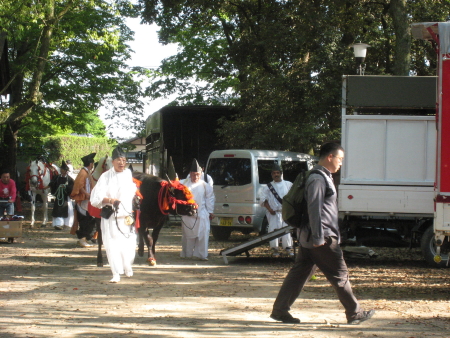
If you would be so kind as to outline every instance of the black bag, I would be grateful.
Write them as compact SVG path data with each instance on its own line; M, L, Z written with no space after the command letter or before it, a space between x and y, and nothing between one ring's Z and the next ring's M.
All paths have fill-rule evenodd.
M112 206L108 205L102 207L101 212L101 214L100 214L102 218L109 219L112 214L113 214L113 210Z

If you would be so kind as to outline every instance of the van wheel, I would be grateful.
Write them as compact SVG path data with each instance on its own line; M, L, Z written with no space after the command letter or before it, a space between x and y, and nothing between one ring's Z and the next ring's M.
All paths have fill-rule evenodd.
M432 225L427 228L422 236L421 241L421 247L424 257L428 264L434 267L439 268L443 268L447 266L447 261L449 258L450 244L447 236L444 241L444 242L441 246L441 257L442 259L440 263L436 263L434 260L436 253L436 247L434 233L434 229Z
M268 228L269 226L268 222L267 217L264 217L261 227L261 229L259 233L260 237L262 235L264 235L268 233Z
M218 226L212 226L211 229L214 239L218 241L224 241L228 240L231 234L232 230L232 229L224 227Z

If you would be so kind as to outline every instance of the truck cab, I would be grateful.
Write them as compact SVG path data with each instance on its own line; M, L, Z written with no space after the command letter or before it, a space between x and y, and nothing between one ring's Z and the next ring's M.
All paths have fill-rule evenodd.
M215 240L227 240L233 230L238 230L246 234L256 231L262 234L267 233L268 224L265 213L266 209L261 206L260 194L264 186L271 181L271 169L274 163L278 163L283 171L283 179L293 182L300 171L310 170L316 161L316 157L306 154L300 153L269 150L219 150L211 153L207 164L206 173L211 176L214 182L215 205L214 212L215 217L211 222L211 229Z

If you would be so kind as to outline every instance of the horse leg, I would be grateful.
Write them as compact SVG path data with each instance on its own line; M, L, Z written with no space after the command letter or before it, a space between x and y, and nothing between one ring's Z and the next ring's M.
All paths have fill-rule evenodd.
M151 236L148 230L145 237L146 241L148 250L148 258L147 260L149 265L152 266L156 266L156 259L154 255L153 244L154 246L152 235Z
M155 253L156 243L159 237L159 234L162 227L164 223L165 222L161 222L161 223L157 225L159 226L155 228L152 233L153 246L152 247L152 252L155 258Z
M143 257L144 253L144 241L145 229L141 224L141 226L138 230L138 237L139 241L138 248L138 255L139 257Z
M43 203L43 222L42 227L46 227L46 226L48 219L48 190L44 190L42 194L41 195Z
M149 256L148 261L150 265L155 266L156 266L156 258L155 251L156 243L158 239L160 231L163 226L165 222L166 217L162 217L158 219L158 220L155 227L153 229L151 236L147 236L149 237L149 243L151 243L151 245L149 248Z
M103 267L102 244L103 246L101 227L101 219L97 218L95 219L97 231L97 241L98 245L97 260L97 267Z
M32 191L31 193L32 200L31 203L31 223L30 228L32 228L34 227L35 219L35 210L36 194L35 195Z

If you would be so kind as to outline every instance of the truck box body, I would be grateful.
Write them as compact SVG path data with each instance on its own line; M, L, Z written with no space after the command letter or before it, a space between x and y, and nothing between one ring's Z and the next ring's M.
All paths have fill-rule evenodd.
M341 179L339 189L339 211L347 215L372 215L433 216L434 208L433 204L436 160L436 125L434 116L436 77L352 76L348 76L344 78L343 91L342 142L345 152L345 158L341 171Z
M146 122L146 155L144 165L146 172L160 177L166 179L166 173L173 179L176 173L181 180L188 175L192 161L195 157L204 166L211 152L218 149L224 149L224 146L219 142L217 131L219 124L218 120L223 117L228 118L237 113L232 108L223 106L166 106L149 116ZM170 159L172 159L174 169L173 173L171 169Z

